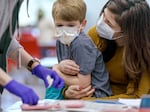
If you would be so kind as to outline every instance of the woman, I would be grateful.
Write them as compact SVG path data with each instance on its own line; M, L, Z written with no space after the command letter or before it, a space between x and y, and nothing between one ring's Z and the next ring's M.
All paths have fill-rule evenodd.
M150 55L150 37L149 33L150 29L150 9L148 3L144 0L109 0L104 6L97 23L96 27L91 28L89 31L89 36L91 37L98 49L102 51L105 63L109 73L111 87L113 92L113 96L107 97L103 97L107 99L128 98L138 98L145 94L150 94L150 63L149 59ZM65 96L68 98L79 98L91 95L94 90L89 87L83 90L76 85L74 86L70 86L65 92Z

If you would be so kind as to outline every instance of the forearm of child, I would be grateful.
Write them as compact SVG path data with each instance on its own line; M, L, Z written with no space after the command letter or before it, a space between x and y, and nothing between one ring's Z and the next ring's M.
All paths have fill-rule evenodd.
M56 64L53 68L53 70L55 70L60 76L61 77L65 80L65 82L68 86L71 85L78 85L82 88L84 88L90 85L91 85L91 75L90 74L82 75L84 74L71 75L65 74L61 72L57 66Z

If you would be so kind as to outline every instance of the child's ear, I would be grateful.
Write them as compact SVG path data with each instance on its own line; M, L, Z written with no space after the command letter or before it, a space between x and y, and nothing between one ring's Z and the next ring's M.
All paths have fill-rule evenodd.
M84 29L86 25L87 21L85 18L81 23L81 30L85 30Z

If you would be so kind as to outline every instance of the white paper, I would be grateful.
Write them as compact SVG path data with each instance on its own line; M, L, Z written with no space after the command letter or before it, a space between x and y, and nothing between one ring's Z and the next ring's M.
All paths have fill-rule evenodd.
M98 103L90 101L84 101L85 106L82 108L83 107L79 108L65 108L65 110L70 111L85 112L106 112L103 110L114 110L114 112L117 110L117 111L121 110L119 111L126 109L125 107L124 109L124 105L120 104L114 104ZM13 105L9 107L5 110L2 112L22 112L21 108L19 107L22 105L21 101L14 103ZM44 100L40 100L39 103L43 103L47 102L51 104L57 102L57 100L53 100L45 99ZM42 112L47 112L45 111L39 111ZM34 112L38 112L36 111L31 111ZM63 107L62 110L64 110ZM62 102L64 101L59 101ZM62 112L64 111L59 111Z
M125 99L121 98L117 101L128 106L135 107L139 108L140 107L141 99Z

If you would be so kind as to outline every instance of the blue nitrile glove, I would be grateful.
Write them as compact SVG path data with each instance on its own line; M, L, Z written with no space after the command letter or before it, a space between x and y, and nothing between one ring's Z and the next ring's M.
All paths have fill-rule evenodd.
M48 80L48 76L49 76L53 79L53 83L54 84L50 85L56 88L62 88L64 85L64 81L55 71L42 66L40 64L38 65L32 69L32 74L33 74L42 79L43 79L46 87L46 89L49 85L47 78Z
M5 88L10 92L16 95L17 96L21 97L21 99L24 104L35 105L38 103L39 98L34 91L30 88L29 88L26 86L22 84L17 82L18 81L12 80L11 81L7 83L4 87Z

